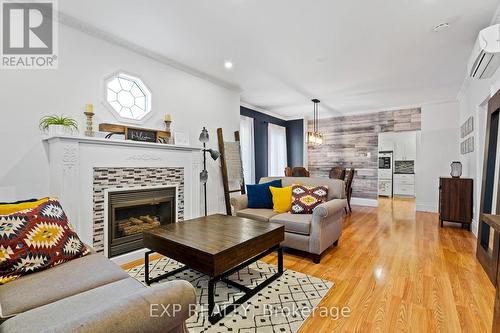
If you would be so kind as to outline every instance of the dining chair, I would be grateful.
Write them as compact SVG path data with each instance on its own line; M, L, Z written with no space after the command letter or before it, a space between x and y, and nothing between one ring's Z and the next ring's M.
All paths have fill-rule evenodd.
M346 169L342 167L337 166L332 168L329 173L329 178L336 179L344 180L346 175Z
M355 172L355 168L351 168L347 171L346 175L345 184L347 201L349 209L349 212L352 212L351 206L352 188L353 180ZM347 215L347 207L345 207L345 211Z
M297 177L309 177L310 175L309 171L303 167L294 167L292 170L292 176Z

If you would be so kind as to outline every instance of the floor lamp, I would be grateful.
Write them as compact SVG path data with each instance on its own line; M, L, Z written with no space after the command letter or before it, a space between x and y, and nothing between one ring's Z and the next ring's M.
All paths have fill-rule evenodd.
M218 159L220 155L218 151L211 149L206 149L206 144L209 140L209 135L207 130L204 126L202 130L199 137L199 141L203 143L203 169L200 173L200 180L203 184L204 188L204 213L207 217L207 186L208 174L206 166L206 153L208 152L214 161Z

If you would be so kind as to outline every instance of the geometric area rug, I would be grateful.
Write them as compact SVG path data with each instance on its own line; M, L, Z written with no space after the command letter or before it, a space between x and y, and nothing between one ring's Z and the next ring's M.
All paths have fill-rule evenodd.
M193 270L187 269L158 283L164 283L170 280L180 279L189 281L196 288L198 304L195 315L188 319L187 326L190 332L200 333L205 332L258 333L277 332L284 333L297 331L333 285L333 282L324 280L290 270L284 270L283 275L217 323L212 326L208 320L208 276ZM230 276L229 279L251 288L275 273L276 267L263 262L258 261ZM216 306L222 306L229 303L243 295L241 291L223 282L218 282L216 286L215 297ZM154 277L183 266L172 259L164 257L150 262L150 278ZM144 265L139 265L128 270L128 274L144 284Z

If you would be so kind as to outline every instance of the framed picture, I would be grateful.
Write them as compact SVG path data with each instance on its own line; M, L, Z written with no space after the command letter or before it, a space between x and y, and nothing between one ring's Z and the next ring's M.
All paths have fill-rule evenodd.
M475 138L471 137L467 140L468 143L468 147L467 152L469 153L474 151L474 139Z
M473 116L471 116L461 125L460 130L460 134L461 138L464 138L474 131L474 123Z
M174 134L174 144L176 145L187 146L190 144L189 139L189 133L185 131L175 131Z

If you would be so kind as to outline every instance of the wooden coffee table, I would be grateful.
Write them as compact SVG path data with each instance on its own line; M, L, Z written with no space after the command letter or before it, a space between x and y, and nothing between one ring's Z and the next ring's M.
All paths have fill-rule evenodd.
M147 285L178 273L189 268L196 270L210 277L208 284L208 303L209 321L214 324L268 285L283 274L283 251L279 244L284 240L284 226L280 224L258 221L237 217L217 214L162 226L143 232L144 247L150 249L145 255L145 281ZM228 279L229 276L269 254L276 250L278 254L278 271L254 288L250 288ZM214 297L215 286L220 280L243 291L244 295L222 309L218 313L214 313L215 304ZM149 278L149 255L154 251L186 265L175 270L154 278Z

